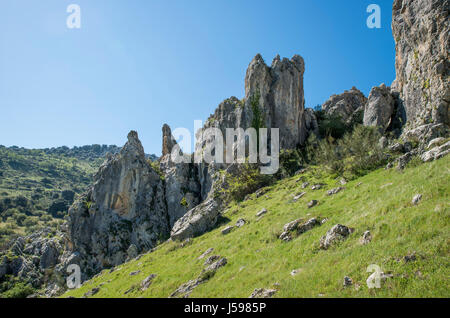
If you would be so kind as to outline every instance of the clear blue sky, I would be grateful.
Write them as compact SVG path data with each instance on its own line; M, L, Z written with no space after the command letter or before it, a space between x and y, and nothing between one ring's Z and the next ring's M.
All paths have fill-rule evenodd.
M192 130L194 119L206 120L221 101L231 96L243 98L245 70L257 52L270 64L276 54L286 58L298 53L305 59L306 69L304 80L306 107L324 103L332 95L356 86L367 95L372 87L384 82L389 86L395 77L394 63L395 52L391 29L392 0L309 0L277 1L249 0L49 0L42 1L2 0L0 4L0 144L35 148L82 145L95 143L124 145L129 129L137 130L146 152L161 154L161 126L167 122L172 128L185 127ZM372 3L380 4L382 15L382 29L369 29L366 25L366 7ZM66 8L71 2L81 6L81 29L67 29L66 24Z

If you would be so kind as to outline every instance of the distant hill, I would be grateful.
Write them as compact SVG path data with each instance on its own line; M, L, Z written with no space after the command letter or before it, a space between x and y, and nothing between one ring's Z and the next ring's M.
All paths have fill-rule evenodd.
M115 154L119 152L121 148L114 145L90 145L70 148L65 146L55 148L37 149L20 148L15 146L7 147L0 145L0 246L4 244L12 237L29 233L43 227L58 227L77 195L85 191L92 181L92 177L104 160L107 153ZM153 161L159 158L154 155L145 155Z

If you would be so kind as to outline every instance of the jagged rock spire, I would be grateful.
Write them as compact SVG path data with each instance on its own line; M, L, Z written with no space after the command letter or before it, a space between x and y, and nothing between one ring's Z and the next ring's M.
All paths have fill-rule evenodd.
M162 156L164 156L171 153L174 146L177 144L171 133L171 128L166 124L164 124L162 128L163 137L162 138Z
M128 133L127 140L128 138L128 140L121 150L121 154L124 155L129 155L131 154L142 157L145 157L145 153L142 145L138 137L138 133L133 130Z
M261 55L257 54L250 63L247 70L245 80L245 91L247 100L258 91L260 95L260 106L265 117L264 122L267 128L279 128L280 140L280 147L287 149L294 148L299 144L303 144L306 137L306 131L303 118L304 104L303 76L305 69L305 64L303 58L298 55L294 55L291 59L285 58L281 59L279 55L274 58L270 67L266 65Z

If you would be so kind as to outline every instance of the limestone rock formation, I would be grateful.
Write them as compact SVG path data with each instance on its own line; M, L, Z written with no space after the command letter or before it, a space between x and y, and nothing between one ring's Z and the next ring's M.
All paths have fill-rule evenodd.
M160 168L164 176L165 197L166 201L170 227L189 210L200 204L201 192L201 186L198 177L198 167L192 163L175 163L172 159L171 154L176 143L172 136L170 127L167 125L163 125L163 155L160 159ZM180 149L177 155L184 156Z
M307 136L306 119L313 130L315 119L304 114L304 101L303 78L305 67L303 58L296 54L291 59L275 57L271 66L267 66L260 54L257 54L250 63L247 70L245 80L245 97L242 101L234 97L227 99L220 104L213 115L211 115L204 128L214 127L219 128L224 136L226 136L225 128L241 128L246 129L252 127L256 116L261 116L260 120L264 128L279 128L280 147L284 149L290 149L304 143ZM259 102L260 114L255 113L251 105L251 98L259 95Z
M104 268L115 266L125 261L127 257L127 251L131 244L135 245L139 252L152 248L162 238L167 237L169 233L169 222L166 208L164 184L157 172L154 171L146 159L143 148L136 132L131 131L128 136L128 141L119 153L107 159L94 177L94 183L90 190L73 204L69 211L68 234L68 249L80 253L82 272L88 276Z
M338 95L334 95L322 105L322 109L326 114L341 117L342 120L347 123L351 120L356 112L362 112L367 101L367 99L362 92L357 89L356 87L352 87L352 89L343 93Z
M395 103L394 97L392 96L390 88L385 86L386 85L382 84L378 87L373 87L369 95L368 100L365 106L363 122L365 126L375 126L379 127L384 132L388 128L391 123L391 119L394 113Z
M319 126L317 118L313 109L309 108L306 108L304 112L304 120L306 132L307 137L308 137L312 134L314 134L319 137Z
M53 276L45 279L45 275L46 271L54 267L60 261L63 242L62 238L63 233L59 232L53 233L48 227L26 236L17 238L13 241L7 253L0 253L0 281L6 275L12 275L31 284L35 288L40 288L46 279L49 284L61 284L58 280L61 276L61 272L55 271ZM54 290L58 291L60 286L56 286Z
M450 124L449 110L450 94L449 80L450 68L449 56L450 48L450 21L449 17L450 7L450 0L395 0L393 4L393 15L392 24L393 34L396 44L396 79L392 86L394 90L399 91L406 114L406 118L413 128L429 122Z
M162 128L163 135L162 148L162 156L163 156L171 154L173 148L176 144L176 142L171 133L171 131L170 127L166 124L164 124Z

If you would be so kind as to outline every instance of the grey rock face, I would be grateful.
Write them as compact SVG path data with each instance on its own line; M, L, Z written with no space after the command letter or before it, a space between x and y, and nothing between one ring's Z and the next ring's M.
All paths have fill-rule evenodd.
M160 168L164 175L164 180L165 196L170 227L174 225L177 220L187 213L191 209L200 203L201 193L201 186L198 175L198 170L197 165L190 163L176 163L172 160L171 153L176 143L172 136L170 127L167 125L163 125L163 154L165 150L169 151L160 158ZM183 156L182 152L180 150L178 155Z
M42 269L46 269L52 267L53 267L57 264L60 251L61 247L56 244L55 242L51 241L47 242L46 242L42 248L42 254L40 258L40 268Z
M311 134L315 134L317 137L319 134L319 127L317 118L313 109L307 107L304 111L304 119L305 127L307 134L308 138Z
M279 128L280 147L286 149L294 148L299 144L303 144L308 133L305 121L308 121L308 129L314 131L318 128L316 119L313 112L304 113L303 75L305 68L303 59L296 54L291 60L286 58L282 59L278 56L274 59L271 66L267 66L261 56L257 54L248 66L245 79L245 98L241 101L234 97L225 100L219 105L214 114L210 116L204 128L218 127L226 137L226 128L235 128L239 127L245 130L251 127L255 116L249 99L259 92L260 98L259 103L261 114L261 120L265 128Z
M170 127L166 124L164 124L162 128L163 135L162 148L162 156L163 156L171 154L173 148L176 144L176 142L171 133L171 131Z
M383 84L378 87L373 87L369 95L368 100L365 107L364 114L363 124L366 126L375 126L379 127L383 132L387 129L391 122L392 117L394 113L395 101L393 97L389 88Z
M450 63L448 57L450 38L449 0L395 0L393 6L393 14L392 25L393 33L396 44L396 79L392 87L400 93L406 113L406 117L413 128L429 122L449 124L449 114L450 88L448 84L450 71Z
M358 111L362 111L367 101L367 99L362 92L357 89L356 87L352 87L352 89L341 94L331 96L329 100L322 105L322 109L326 114L335 116L339 116L343 121L348 123L352 119L355 112Z
M402 139L409 140L418 140L421 144L426 145L432 140L436 138L448 136L450 130L443 124L425 124L412 129L405 129L402 135Z
M52 232L49 228L45 228L27 236L18 238L13 241L8 252L3 255L0 254L0 280L6 275L13 275L21 280L32 284L36 288L40 288L44 282L45 271L51 268L55 269L54 274L47 282L48 285L54 285L59 282L56 281L60 273L55 266L60 260L60 255L63 249L62 238L63 233L59 232L53 233L53 237L48 237Z
M128 141L119 153L106 160L94 177L94 184L88 192L73 204L69 210L68 235L70 250L79 252L82 260L81 268L83 273L94 273L106 267L115 266L124 262L127 257L127 251L130 245L134 244L139 251L147 250L153 247L161 237L167 236L169 232L168 218L165 201L164 185L160 177L151 167L145 157L144 151L136 132L132 131L128 136Z

